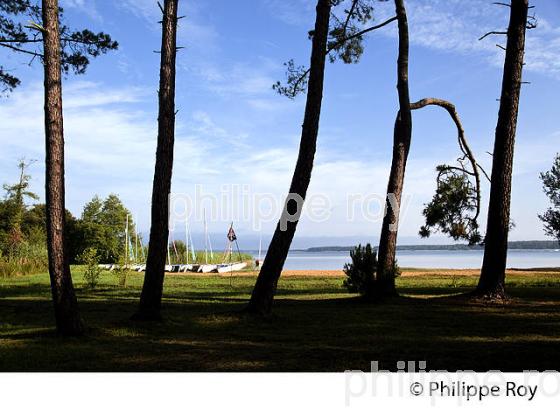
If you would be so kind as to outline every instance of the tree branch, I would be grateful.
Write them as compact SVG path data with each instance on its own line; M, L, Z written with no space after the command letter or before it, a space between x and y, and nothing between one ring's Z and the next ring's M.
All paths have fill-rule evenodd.
M490 177L481 165L477 163L477 166L484 175L486 179L490 182L491 182L491 178Z
M350 36L341 41L339 45L338 42L336 45L331 48L328 49L327 53L328 53L338 46L348 41L361 36L375 30L383 27L398 19L397 15L375 26L370 27Z
M348 41L357 38L377 29L384 27L392 22L397 20L397 16L395 16L375 26L370 27L352 35L328 47L326 53L327 55ZM291 97L295 97L298 86L302 83L309 73L311 69L307 69L297 80L294 84L292 88L293 92Z
M491 35L505 35L509 34L507 32L499 31L490 31L478 39L479 41L482 40L487 37Z
M447 170L454 170L462 172L472 176L475 176L475 173L467 170L465 168L453 166L446 165L444 171ZM441 172L443 172L442 170Z
M25 40L9 39L0 38L0 45L7 43L16 43L20 44L35 43L40 43L44 40L42 39L29 39ZM77 43L87 45L95 45L99 44L99 42L93 41L79 40L68 37L60 37L60 40L63 41L71 43Z
M346 19L344 24L343 25L343 30L344 36L346 36L347 30L349 24L355 9L359 0L353 0L352 5L349 11Z
M27 50L17 47L10 45L11 44L0 43L0 46L3 47L9 48L15 51L31 55L35 57L43 57L43 54L38 53Z
M0 38L0 43L15 43L20 44L31 43L35 43L42 42L42 39L30 39L22 40L12 39Z
M429 105L436 105L446 110L449 114L457 127L459 147L463 153L469 160L473 170L470 172L464 169L457 168L470 175L474 176L476 184L476 197L477 207L476 214L473 220L477 219L481 210L481 185L479 169L481 169L480 165L478 164L466 139L463 127L455 107L453 104L445 100L434 98L426 98L411 104L410 105L411 110L415 110L420 109ZM485 176L487 177L486 172L484 172Z

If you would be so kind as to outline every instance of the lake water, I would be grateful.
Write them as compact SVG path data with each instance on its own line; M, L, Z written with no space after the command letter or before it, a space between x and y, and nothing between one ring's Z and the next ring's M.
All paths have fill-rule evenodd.
M398 265L402 267L429 268L454 268L458 269L475 268L480 268L482 263L483 250L452 251L446 250L404 250L397 253ZM350 261L349 253L337 251L331 252L317 252L291 251L288 256L284 268L288 270L338 270L343 268L344 264ZM516 268L549 267L560 267L560 251L556 250L509 250L508 255L507 267Z

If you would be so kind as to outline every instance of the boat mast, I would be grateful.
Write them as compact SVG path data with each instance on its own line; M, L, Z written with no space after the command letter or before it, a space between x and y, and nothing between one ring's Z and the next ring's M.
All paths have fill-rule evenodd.
M188 220L189 219L185 218L185 235L186 253L186 264L189 264L189 235L188 224Z
M179 262L179 256L176 245L176 241L174 239L172 235L171 238L171 242L174 252L176 258L175 260L175 264L178 264Z
M191 246L191 254L193 262L194 263L198 262L195 260L197 259L194 247L194 244L190 230L189 231L189 238Z
M171 265L170 250L169 236L168 236L167 253L168 265Z
M137 218L134 220L135 232L135 262L138 263L139 256L138 247L138 232L137 223L138 219Z
M145 263L146 261L146 257L144 247L142 241L140 240L140 248L142 256L142 263ZM139 234L137 234L139 238L140 239Z
M205 264L208 264L208 244L209 240L208 235L207 223L206 218L206 213L204 209L204 227L205 245Z
M262 231L260 231L259 234L259 243L258 260L260 264L261 258L262 241Z
M128 212L126 216L125 235L125 261L124 259L125 268L128 264L128 260L129 254L128 255L129 250L128 247L129 243L128 236L128 231L129 217Z

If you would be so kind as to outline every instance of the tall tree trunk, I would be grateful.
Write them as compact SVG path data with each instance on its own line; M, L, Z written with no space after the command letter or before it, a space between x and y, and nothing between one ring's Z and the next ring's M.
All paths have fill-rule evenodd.
M386 212L383 220L378 255L377 283L379 286L377 290L383 295L390 296L396 294L394 273L393 269L395 261L400 207L404 183L405 170L411 142L412 124L408 80L408 66L409 44L408 24L404 0L395 0L396 14L398 19L399 47L397 67L398 81L397 85L400 109L394 127L394 140L392 161L387 191Z
M57 331L64 335L79 335L83 333L84 327L79 314L77 301L74 291L65 243L65 192L64 169L64 147L62 97L59 28L59 9L57 0L43 0L42 5L44 56L44 80L45 100L44 104L45 118L46 156L46 216L49 271Z
M510 10L510 21L507 36L507 43L498 120L496 129L491 180L491 185L484 255L480 279L477 287L476 294L493 298L505 298L505 271L506 267L508 234L510 226L511 185L515 138L522 76L528 9L528 0L512 0Z
M175 97L177 16L178 0L165 0L164 5L162 28L162 39L160 73L158 130L158 139L152 197L151 222L149 245L144 282L140 300L139 310L132 318L139 320L161 320L161 302L163 290L165 263L168 243L169 229L169 196L171 189L175 126Z
M281 219L276 228L254 288L249 304L246 310L250 313L265 315L271 312L272 304L278 281L292 241L294 236L299 218L301 214L301 209L291 197L297 196L302 199L300 206L305 199L310 181L316 148L323 92L325 64L331 5L331 0L318 0L316 8L316 21L312 47L309 82L308 87L306 106L298 157L290 188L290 194L284 205Z

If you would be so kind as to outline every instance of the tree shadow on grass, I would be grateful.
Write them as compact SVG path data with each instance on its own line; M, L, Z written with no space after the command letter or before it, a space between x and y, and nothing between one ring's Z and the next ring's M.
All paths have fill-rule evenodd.
M312 300L302 298L301 289L286 289L275 302L273 318L265 321L249 319L237 314L246 302L248 295L237 297L243 293L231 291L228 297L211 298L212 292L171 291L167 293L164 303L165 322L155 324L133 323L127 320L136 308L136 289L122 290L115 298L84 297L80 298L80 309L90 329L86 337L68 340L59 338L44 327L53 326L51 301L39 299L1 300L2 321L8 326L0 326L0 352L3 358L0 370L133 371L340 371L351 369L369 370L371 361L379 361L383 369L394 370L398 360L426 360L428 369L465 370L560 369L560 328L559 291L552 289L540 300L533 291L513 290L519 299L506 306L486 306L450 298L432 298L402 297L375 304L364 303L355 297ZM437 288L426 288L426 294L433 295ZM326 287L320 291L333 291Z

